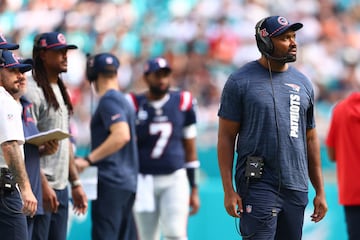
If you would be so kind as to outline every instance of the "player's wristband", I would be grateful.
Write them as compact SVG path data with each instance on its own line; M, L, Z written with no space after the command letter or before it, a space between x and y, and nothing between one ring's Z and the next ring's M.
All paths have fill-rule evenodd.
M71 187L74 188L78 186L81 186L81 182L80 179L77 179L71 182Z
M83 159L86 160L89 164L90 166L93 165L93 164L89 158L89 156L87 156Z
M200 167L200 163L197 159L196 161L187 162L185 165L188 179L189 181L190 187L193 188L197 187L195 174L195 170Z

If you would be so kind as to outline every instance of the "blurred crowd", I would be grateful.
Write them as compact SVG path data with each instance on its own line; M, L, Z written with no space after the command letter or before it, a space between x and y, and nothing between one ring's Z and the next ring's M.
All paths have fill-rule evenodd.
M304 23L304 28L297 33L298 49L298 60L294 64L312 80L316 90L316 109L319 132L321 139L325 136L332 106L358 84L359 77L360 23L360 3L356 0L168 0L114 0L110 1L92 0L0 0L0 31L8 41L20 43L19 55L23 57L31 57L34 36L40 32L57 30L65 34L68 43L75 44L80 48L76 51L69 51L68 73L61 75L71 92L75 108L75 114L72 120L74 135L79 146L87 146L89 142L89 123L90 115L96 101L84 75L86 55L107 51L117 55L121 62L119 84L124 91L141 91L143 87L142 74L144 62L150 57L163 56L169 60L173 68L175 86L191 91L198 101L200 140L202 144L215 144L214 137L210 136L216 134L217 112L221 90L229 74L236 68L246 62L257 59L260 55L257 49L254 36L254 27L257 21L269 15L283 15L292 22L298 21Z

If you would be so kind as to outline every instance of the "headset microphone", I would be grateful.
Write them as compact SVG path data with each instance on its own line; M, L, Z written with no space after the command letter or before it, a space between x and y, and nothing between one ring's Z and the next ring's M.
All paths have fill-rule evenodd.
M296 60L296 56L288 54L286 56L280 57L276 57L272 56L269 54L264 52L263 54L264 54L266 58L277 61L284 63L297 61Z

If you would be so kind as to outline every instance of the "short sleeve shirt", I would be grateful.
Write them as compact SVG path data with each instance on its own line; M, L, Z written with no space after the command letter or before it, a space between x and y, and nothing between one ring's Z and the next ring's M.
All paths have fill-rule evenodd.
M24 136L21 117L21 107L7 91L2 87L0 87L0 128L0 144L1 144L7 141L12 141L16 140L21 146L21 150L23 154L23 151ZM7 165L5 161L3 153L0 147L0 167L6 167Z
M91 120L91 149L93 150L103 143L109 135L111 125L120 122L126 122L129 126L131 137L129 142L116 152L107 156L96 163L98 170L98 174L99 180L111 186L135 192L137 184L138 164L138 151L136 141L135 118L135 111L131 106L122 93L116 90L109 90L100 99L96 110Z
M52 84L51 86L53 90L60 107L56 110L47 103L43 91L32 78L28 80L28 89L26 95L27 99L32 102L31 112L37 127L40 132L47 131L53 129L58 128L65 132L69 132L69 113L59 88L58 84ZM47 177L48 181L52 188L60 190L65 189L68 184L70 153L70 143L68 138L59 141L59 150L54 154L41 157L40 162L41 167Z
M264 171L264 178L277 183L281 173L282 187L306 192L308 188L308 167L306 139L306 130L315 127L313 112L314 95L312 85L308 78L291 66L284 72L272 72L271 77L269 71L260 65L256 60L245 65L230 76L223 89L218 116L225 119L240 122L240 128L236 150L238 154L237 174L242 175L245 169L245 161L247 156L258 156L263 157L265 162Z

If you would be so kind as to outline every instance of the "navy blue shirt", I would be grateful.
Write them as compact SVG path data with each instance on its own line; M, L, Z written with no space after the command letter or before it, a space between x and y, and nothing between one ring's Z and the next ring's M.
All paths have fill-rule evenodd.
M121 189L123 189L135 192L137 187L138 161L138 153L136 141L135 118L135 111L126 99L122 93L116 90L108 90L101 98L94 114L91 120L91 149L93 150L103 143L109 135L111 125L118 122L126 122L129 126L131 136L131 140L118 151L102 159L96 163L98 170L98 175L99 181Z
M282 187L306 192L308 188L308 164L306 140L306 130L315 127L314 112L314 93L312 85L308 78L291 66L284 72L272 72L272 81L268 70L260 65L256 60L246 64L231 75L224 86L218 116L230 120L240 122L240 131L238 135L237 147L236 151L238 155L237 168L237 176L244 173L246 156L252 155L263 157L265 161L264 172L264 178L277 184L279 174L281 169Z
M178 91L171 91L167 94L168 99L162 102L158 107L154 107L154 104L150 103L144 93L137 95L132 95L133 100L137 110L137 118L136 125L140 164L140 172L144 174L168 174L184 167L185 161L185 152L183 144L184 135L183 134L184 127L192 125L196 123L196 116L192 98L190 92Z
M44 212L43 207L41 179L40 170L40 156L38 146L26 143L24 145L25 165L26 169L29 179L33 193L38 201L37 210L36 214L43 214ZM25 138L32 135L39 133L29 109L31 107L31 103L24 97L21 97L20 101L23 108L22 119L24 134Z

